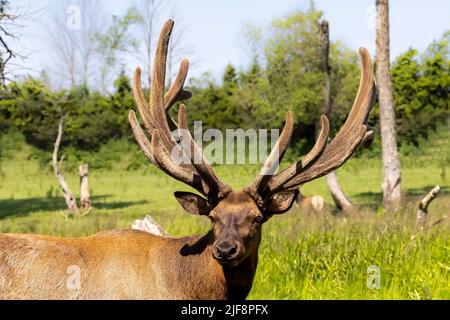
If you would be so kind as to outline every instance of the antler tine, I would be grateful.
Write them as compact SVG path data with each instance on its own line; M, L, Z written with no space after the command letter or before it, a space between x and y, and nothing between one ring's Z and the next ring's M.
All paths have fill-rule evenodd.
M177 129L177 125L174 120L170 117L169 113L170 109L176 102L189 99L192 95L192 93L188 91L184 90L183 86L186 78L189 67L189 62L187 59L183 59L180 65L180 67L175 80L164 97L164 108L166 112L166 116L168 119L169 128L173 131Z
M214 173L211 167L188 132L184 106L180 106L179 125L167 114L174 103L191 97L191 93L183 89L189 66L189 62L185 59L181 64L176 78L166 95L164 95L165 75L168 48L170 37L174 24L173 20L168 20L164 25L160 34L156 52L150 95L149 104L146 103L141 83L141 69L137 68L134 76L133 87L134 96L146 130L151 137L151 143L138 121L133 110L129 112L129 120L135 137L145 154L155 165L174 178L191 186L208 197L212 204L217 200L230 192L231 188L221 182ZM184 152L191 149L191 163L179 163L172 158L172 153L177 150ZM188 137L180 146L172 135L172 131L179 129L187 129Z
M151 162L156 163L152 153L151 143L149 141L138 121L135 113L132 109L129 112L128 118L132 128L133 133L137 141L144 153Z
M188 72L189 66L189 62L187 59L183 59L180 66L178 73L172 85L164 97L164 106L167 113L173 104L179 101L184 100L191 98L192 94L191 92L184 90L183 86Z
M263 200L259 196L266 187L269 181L274 173L277 169L286 151L291 139L293 131L293 116L291 111L289 111L286 116L285 126L284 127L281 134L262 168L258 176L247 190L252 194L255 199L256 197L259 203Z
M212 169L206 158L201 150L197 145L193 139L188 129L187 124L187 119L184 104L181 104L178 113L178 124L179 128L185 130L186 135L185 133L184 137L188 140L182 139L183 148L186 150L190 150L191 162L202 177L206 179L208 184L213 191L212 195L217 195L218 198L221 198L231 191L231 188L227 185L220 181Z
M171 131L167 119L167 115L164 106L164 99L165 77L168 48L170 37L174 24L173 20L169 19L163 26L159 37L156 52L154 66L152 84L151 82L150 103L150 113L155 123L155 127L161 131L161 139L168 150L174 145L174 143L171 138Z
M316 161L322 154L326 146L330 128L328 119L325 115L321 115L321 129L315 144L305 157L290 166L282 171L273 176L269 184L268 193L275 193L279 190L282 185L296 176L300 172Z
M152 116L150 112L149 106L145 100L143 91L142 87L141 76L141 68L137 67L134 74L133 81L133 92L136 103L138 107L139 112L143 120L145 128L150 135L154 129L154 125L152 121Z
M188 130L187 119L186 113L185 110L185 105L181 103L178 112L178 127L181 129Z
M172 161L171 155L167 149L164 145L161 140L161 136L158 129L154 129L152 135L151 152L154 156L155 164L168 175L176 179L187 183L197 190L203 194L210 194L210 187L198 174L194 173L190 170L184 168L180 166Z
M291 189L317 178L323 176L341 166L350 156L366 135L367 129L366 123L377 94L374 78L371 59L368 51L364 48L360 48L359 52L361 61L361 76L359 88L356 98L346 122L332 141L325 149L320 157L308 167L296 174L296 176L287 181L277 180L270 181L268 185L270 190L284 190Z

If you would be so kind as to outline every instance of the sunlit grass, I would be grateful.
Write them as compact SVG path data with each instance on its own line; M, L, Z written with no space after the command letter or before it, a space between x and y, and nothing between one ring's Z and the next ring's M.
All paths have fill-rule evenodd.
M403 170L403 187L409 203L394 216L385 215L380 208L381 167L377 159L352 159L338 171L338 176L344 189L352 201L361 207L360 211L345 217L328 215L324 217L307 216L295 207L287 214L273 218L264 226L258 271L249 299L450 299L450 225L448 221L414 237L414 201L438 183L444 191L429 208L431 221L450 213L449 179L442 172L442 168L432 162L416 167L407 164ZM129 171L119 162L109 170L90 170L90 181L94 211L85 217L64 219L64 201L60 195L56 180L49 169L40 167L37 160L29 158L29 150L26 146L17 154L2 161L0 180L0 232L35 233L65 236L84 236L101 230L117 228L129 228L134 220L148 214L153 216L170 234L180 236L206 232L209 227L209 220L184 213L172 195L174 191L188 189L183 185L166 176L150 165L144 169ZM254 166L222 166L215 168L221 178L236 188L240 188L250 183L258 169ZM322 194L330 207L334 208L323 178L302 187L303 194ZM381 268L381 285L379 289L367 289L367 267L375 265ZM73 171L66 175L73 191L77 195L78 178Z

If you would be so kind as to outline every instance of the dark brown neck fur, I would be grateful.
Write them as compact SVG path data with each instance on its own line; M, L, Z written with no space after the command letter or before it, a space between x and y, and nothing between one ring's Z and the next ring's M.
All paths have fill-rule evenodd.
M198 255L201 260L206 259L212 262L208 264L209 268L213 268L212 273L216 272L220 272L225 282L225 290L223 298L233 300L244 300L251 290L258 263L258 247L251 253L236 267L224 267L212 258L212 245L214 241L213 231L210 231L206 234L198 238L193 238L181 248L180 252L182 256L187 256ZM209 284L215 286L214 281ZM258 239L258 246L259 244L260 239Z

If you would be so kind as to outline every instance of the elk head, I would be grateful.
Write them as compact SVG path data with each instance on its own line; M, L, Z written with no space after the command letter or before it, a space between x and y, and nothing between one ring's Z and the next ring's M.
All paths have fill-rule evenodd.
M233 191L231 187L220 181L187 129L187 122L184 105L180 104L177 122L167 113L175 103L190 98L192 94L182 88L186 78L189 64L187 60L182 61L177 77L168 91L164 95L166 60L170 36L174 23L170 19L163 26L157 47L149 103L145 100L141 83L141 69L137 68L134 76L133 91L140 115L149 139L137 119L134 111L129 111L129 120L136 139L144 153L155 165L167 174L197 190L202 195L186 192L176 192L175 197L186 211L195 214L208 216L213 223L213 257L222 264L233 267L237 265L252 253L256 253L260 240L262 224L274 215L283 214L290 209L299 193L299 186L333 171L340 166L348 159L359 144L371 133L366 125L367 119L376 97L376 90L369 53L363 47L359 51L362 64L360 86L353 106L345 123L333 140L327 145L329 130L329 122L326 116L321 115L321 131L314 146L306 156L282 171L276 172L291 139L294 123L292 113L288 111L283 131L259 174L250 186L240 191ZM190 161L181 163L172 157L177 147L180 152L189 155ZM179 134L171 134L175 131L183 131L182 140Z

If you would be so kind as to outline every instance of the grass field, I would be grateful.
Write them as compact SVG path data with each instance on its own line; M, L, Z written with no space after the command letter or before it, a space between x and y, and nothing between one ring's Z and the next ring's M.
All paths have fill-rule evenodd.
M346 216L336 215L332 212L325 216L317 217L304 214L296 206L287 214L273 218L264 226L258 271L249 299L450 299L450 218L438 225L413 237L416 200L437 184L441 185L442 193L430 206L430 222L450 212L450 180L442 163L425 157L413 159L403 158L403 186L407 202L402 210L393 215L384 214L380 208L381 167L379 159L352 159L337 172L340 182L352 201L361 207L359 211ZM122 162L115 163L110 170L90 170L90 181L94 211L81 218L64 218L64 201L60 195L56 180L49 168L40 166L37 160L30 158L32 148L24 146L18 151L2 160L0 170L0 232L36 233L66 236L81 236L112 228L129 228L134 220L150 214L172 235L185 235L203 233L209 229L209 219L185 214L172 195L176 190L186 190L185 186L160 173L151 165L142 169L128 171ZM234 166L216 167L220 177L235 188L240 188L251 182L257 171L255 166ZM302 187L303 194L322 194L333 209L323 178ZM367 268L372 265L379 266L381 273L380 289L369 289L366 284L368 276ZM77 194L78 178L73 171L66 174L73 191ZM437 141L433 150L443 149ZM441 154L449 153L445 147ZM429 154L436 155L431 148Z

